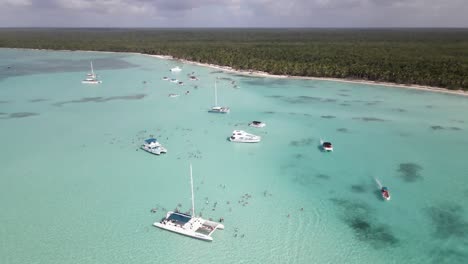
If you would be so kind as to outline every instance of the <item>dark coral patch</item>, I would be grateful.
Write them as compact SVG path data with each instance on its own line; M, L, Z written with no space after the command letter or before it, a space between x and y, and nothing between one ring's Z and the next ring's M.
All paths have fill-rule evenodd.
M407 182L414 182L418 180L422 180L422 176L421 176L420 172L423 168L419 165L414 163L402 163L399 165L398 172L399 172L401 177Z
M468 222L463 216L463 208L456 204L444 204L437 206L432 206L425 209L425 210L431 221L434 227L433 236L439 239L447 239L452 237L462 239L468 239Z
M312 138L303 138L305 139L295 140L291 141L290 144L292 146L308 146L313 144L314 143L314 139Z
M387 120L385 120L380 118L370 117L356 117L352 119L357 120L359 120L367 122L383 122Z

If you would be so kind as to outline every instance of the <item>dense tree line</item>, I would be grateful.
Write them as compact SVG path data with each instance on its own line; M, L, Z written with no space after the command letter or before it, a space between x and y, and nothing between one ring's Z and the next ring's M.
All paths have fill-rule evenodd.
M275 74L303 76L347 78L391 82L405 84L416 84L468 90L468 29L0 29L0 47L83 50L110 51L168 55L189 60L228 66L238 69L248 69L264 71Z

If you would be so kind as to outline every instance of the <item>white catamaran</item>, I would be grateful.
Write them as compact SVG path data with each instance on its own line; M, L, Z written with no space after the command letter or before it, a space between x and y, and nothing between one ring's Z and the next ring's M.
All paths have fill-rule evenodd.
M90 63L91 67L91 73L88 73L86 79L81 82L84 84L99 84L103 82L99 80L98 80L96 75L93 70L93 66L92 62Z
M225 106L218 106L217 97L217 83L215 80L215 90L214 88L215 94L215 106L214 106L207 112L216 113L221 113L225 114L230 112L230 108Z
M192 175L192 166L190 163L190 176L192 200L192 215L184 214L179 212L175 212L169 211L163 219L159 222L155 222L153 225L159 228L174 232L176 233L206 241L211 241L214 239L210 236L217 229L224 230L224 225L219 223L203 219L200 217L196 217L195 213L194 204L193 178Z

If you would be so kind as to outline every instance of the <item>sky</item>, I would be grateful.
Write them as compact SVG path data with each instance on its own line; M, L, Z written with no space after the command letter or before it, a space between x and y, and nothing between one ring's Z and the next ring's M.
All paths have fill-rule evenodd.
M0 27L468 27L468 0L0 0Z

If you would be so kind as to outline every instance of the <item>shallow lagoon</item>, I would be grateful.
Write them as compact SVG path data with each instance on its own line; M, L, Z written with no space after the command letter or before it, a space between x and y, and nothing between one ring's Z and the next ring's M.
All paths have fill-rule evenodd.
M468 209L464 201L468 196L468 166L465 159L468 143L468 98L464 97L406 89L313 80L289 80L243 76L141 55L85 52L62 52L0 49L0 200L0 263L170 263L176 261L216 263L465 263L468 258ZM224 217L226 230L215 232L213 243L198 241L154 228L151 224L179 205L182 211L190 210L189 162L194 166L196 210L208 218ZM226 139L235 128L262 135L263 142L251 145L231 143ZM166 156L153 156L137 149L143 140L154 135L169 149ZM207 114L214 101L213 86L218 77L218 102L231 107L231 115ZM90 59L103 83L97 86L80 84L88 70ZM392 200L386 203L380 198L374 177L390 188ZM318 147L320 138L332 141L336 147L334 153L322 153ZM264 129L251 128L246 125L254 119L268 123ZM184 87L161 80L164 75L185 81ZM172 74L168 70L177 65L183 68L182 73ZM193 72L199 77L200 81L189 81L187 74ZM181 97L169 98L168 93L179 93ZM150 213L151 208L158 208L157 213ZM235 90L232 80L241 88Z

